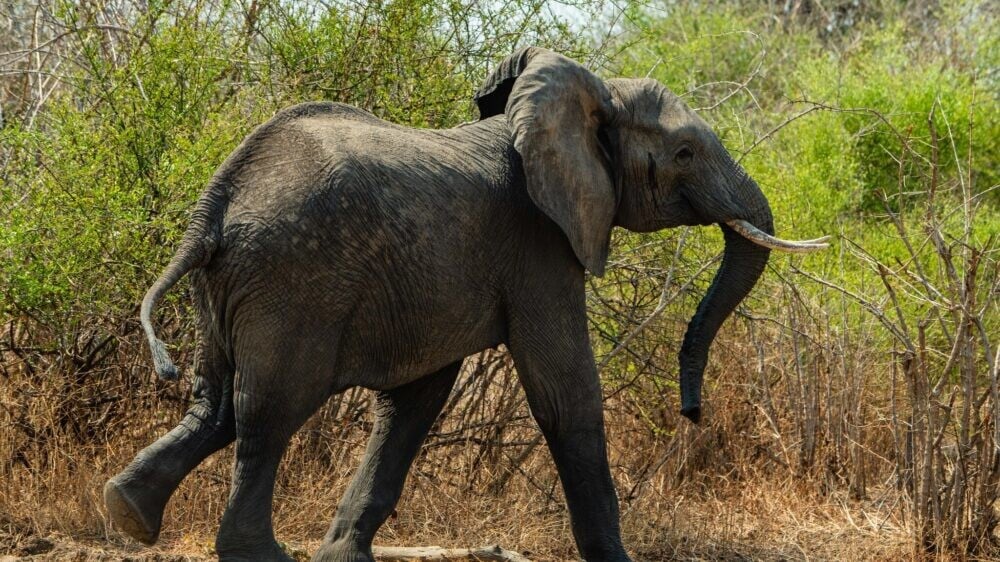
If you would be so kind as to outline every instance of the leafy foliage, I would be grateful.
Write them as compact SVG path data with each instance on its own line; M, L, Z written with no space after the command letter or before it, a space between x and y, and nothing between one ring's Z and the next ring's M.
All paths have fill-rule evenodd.
M775 256L762 283L716 340L708 378L717 421L697 435L679 422L675 411L676 356L686 323L715 270L712 258L722 247L717 229L682 229L642 235L616 230L608 276L590 280L590 322L609 406L612 450L632 488L622 499L631 503L655 474L685 482L716 474L738 486L756 470L813 485L824 495L843 487L860 501L873 480L894 482L905 513L918 514L923 545L960 551L993 532L989 434L996 425L996 355L1000 199L997 14L989 2L649 2L627 4L400 0L290 2L279 0L133 0L26 2L0 0L0 377L0 439L0 480L16 481L47 499L63 491L40 486L37 475L65 469L59 447L75 448L85 460L106 459L98 444L129 451L172 424L189 388L161 386L149 373L135 320L136 303L177 246L191 207L215 169L251 129L287 105L319 98L358 105L390 121L420 127L447 127L475 117L469 97L488 68L519 45L541 44L594 63L603 61L603 74L656 77L700 111L771 199L779 234L794 238L835 234L835 251L804 257ZM497 490L521 470L539 440L518 425L527 416L502 356L481 356L480 375L463 380L504 405L495 412L478 397L460 406L481 415L447 433L483 446L469 451L469 481L492 478L475 467L504 463ZM366 399L355 391L316 416L341 432L335 454L318 429L294 452L326 468L349 456ZM185 299L175 291L163 320L164 338L189 354L192 329ZM955 506L953 530L925 519L944 504ZM975 507L957 482L978 486L986 506ZM90 530L105 532L87 499ZM503 452L510 443L528 443L521 454ZM926 451L931 466L920 466L913 451Z
M168 258L186 224L187 211L215 169L249 131L282 107L302 101L323 99L354 104L395 122L424 127L447 126L472 118L470 94L490 63L523 42L540 42L571 50L574 40L557 20L537 17L541 4L528 1L500 6L403 0L332 4L329 9L297 3L253 2L248 8L232 2L210 3L151 2L146 6L119 4L105 12L87 4L62 2L49 17L51 40L71 62L55 88L43 99L27 100L11 95L3 99L6 118L0 131L5 166L0 181L2 247L5 259L0 271L1 307L8 314L28 314L60 330L67 314L82 322L96 308L127 313Z

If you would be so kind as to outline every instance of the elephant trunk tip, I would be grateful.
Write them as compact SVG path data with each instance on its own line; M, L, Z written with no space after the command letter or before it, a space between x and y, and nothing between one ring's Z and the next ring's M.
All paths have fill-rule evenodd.
M691 406L685 406L681 408L681 414L689 419L692 423L696 424L700 423L701 415L701 409L700 405L693 405Z

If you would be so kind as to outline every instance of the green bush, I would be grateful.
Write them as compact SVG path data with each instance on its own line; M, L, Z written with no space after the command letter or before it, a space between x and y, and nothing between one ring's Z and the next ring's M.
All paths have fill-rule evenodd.
M126 318L176 246L193 203L215 169L249 131L288 104L321 99L352 103L394 122L425 127L449 126L474 117L470 96L490 65L523 42L559 45L562 50L580 49L579 43L559 20L540 16L541 2L524 1L495 6L403 0L332 4L329 9L277 2L254 3L255 11L230 2L183 5L167 1L149 3L145 11L127 12L128 26L95 27L103 14L88 5L61 2L51 23L55 44L76 55L60 84L34 115L30 106L6 104L0 142L6 163L0 182L0 244L4 258L0 266L0 312L15 316L27 315L57 330L86 324L88 316L98 312Z

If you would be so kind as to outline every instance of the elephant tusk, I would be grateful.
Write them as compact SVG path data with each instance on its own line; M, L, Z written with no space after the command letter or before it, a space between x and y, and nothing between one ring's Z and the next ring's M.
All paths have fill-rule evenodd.
M802 241L788 241L777 238L762 231L747 221L739 219L725 221L728 226L749 240L761 246L780 251L791 253L808 253L828 248L830 235L815 239Z
M823 244L827 242L832 238L830 235L826 235L819 238L808 240L796 241L796 243L805 244Z

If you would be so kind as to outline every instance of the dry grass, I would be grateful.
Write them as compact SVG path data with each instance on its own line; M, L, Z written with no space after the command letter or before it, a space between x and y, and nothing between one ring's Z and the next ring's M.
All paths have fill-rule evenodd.
M831 491L821 478L786 470L772 452L762 451L760 434L770 432L770 422L755 413L738 378L722 377L711 398L715 408L705 427L691 427L663 403L658 432L634 413L638 405L619 393L607 401L611 460L622 503L624 537L637 560L776 560L899 559L914 556L912 534L900 511L901 496L897 490L872 488L865 499L850 499L845 487ZM28 372L13 370L1 391L5 418L0 426L0 459L24 458L24 463L5 465L0 511L4 516L10 554L29 536L50 536L58 547L47 555L56 559L182 555L208 558L228 491L231 448L209 459L184 482L169 506L160 545L147 550L110 530L100 497L102 483L180 416L184 386L158 390L129 408L96 411L69 424L56 424L59 395L43 388L23 399L32 379ZM523 404L523 398L505 354L490 353L471 365L448 409L412 470L403 500L378 537L379 544L471 546L496 543L529 554L533 560L573 560L575 552L555 471ZM277 483L275 524L277 535L301 555L316 548L362 451L368 425L368 392L354 391L333 400L296 435L288 452ZM78 426L113 419L93 443L81 447ZM720 349L743 345L738 326L725 331ZM30 414L20 421L10 416L26 403ZM25 440L26 423L43 437ZM736 365L718 364L717 370L740 373Z

